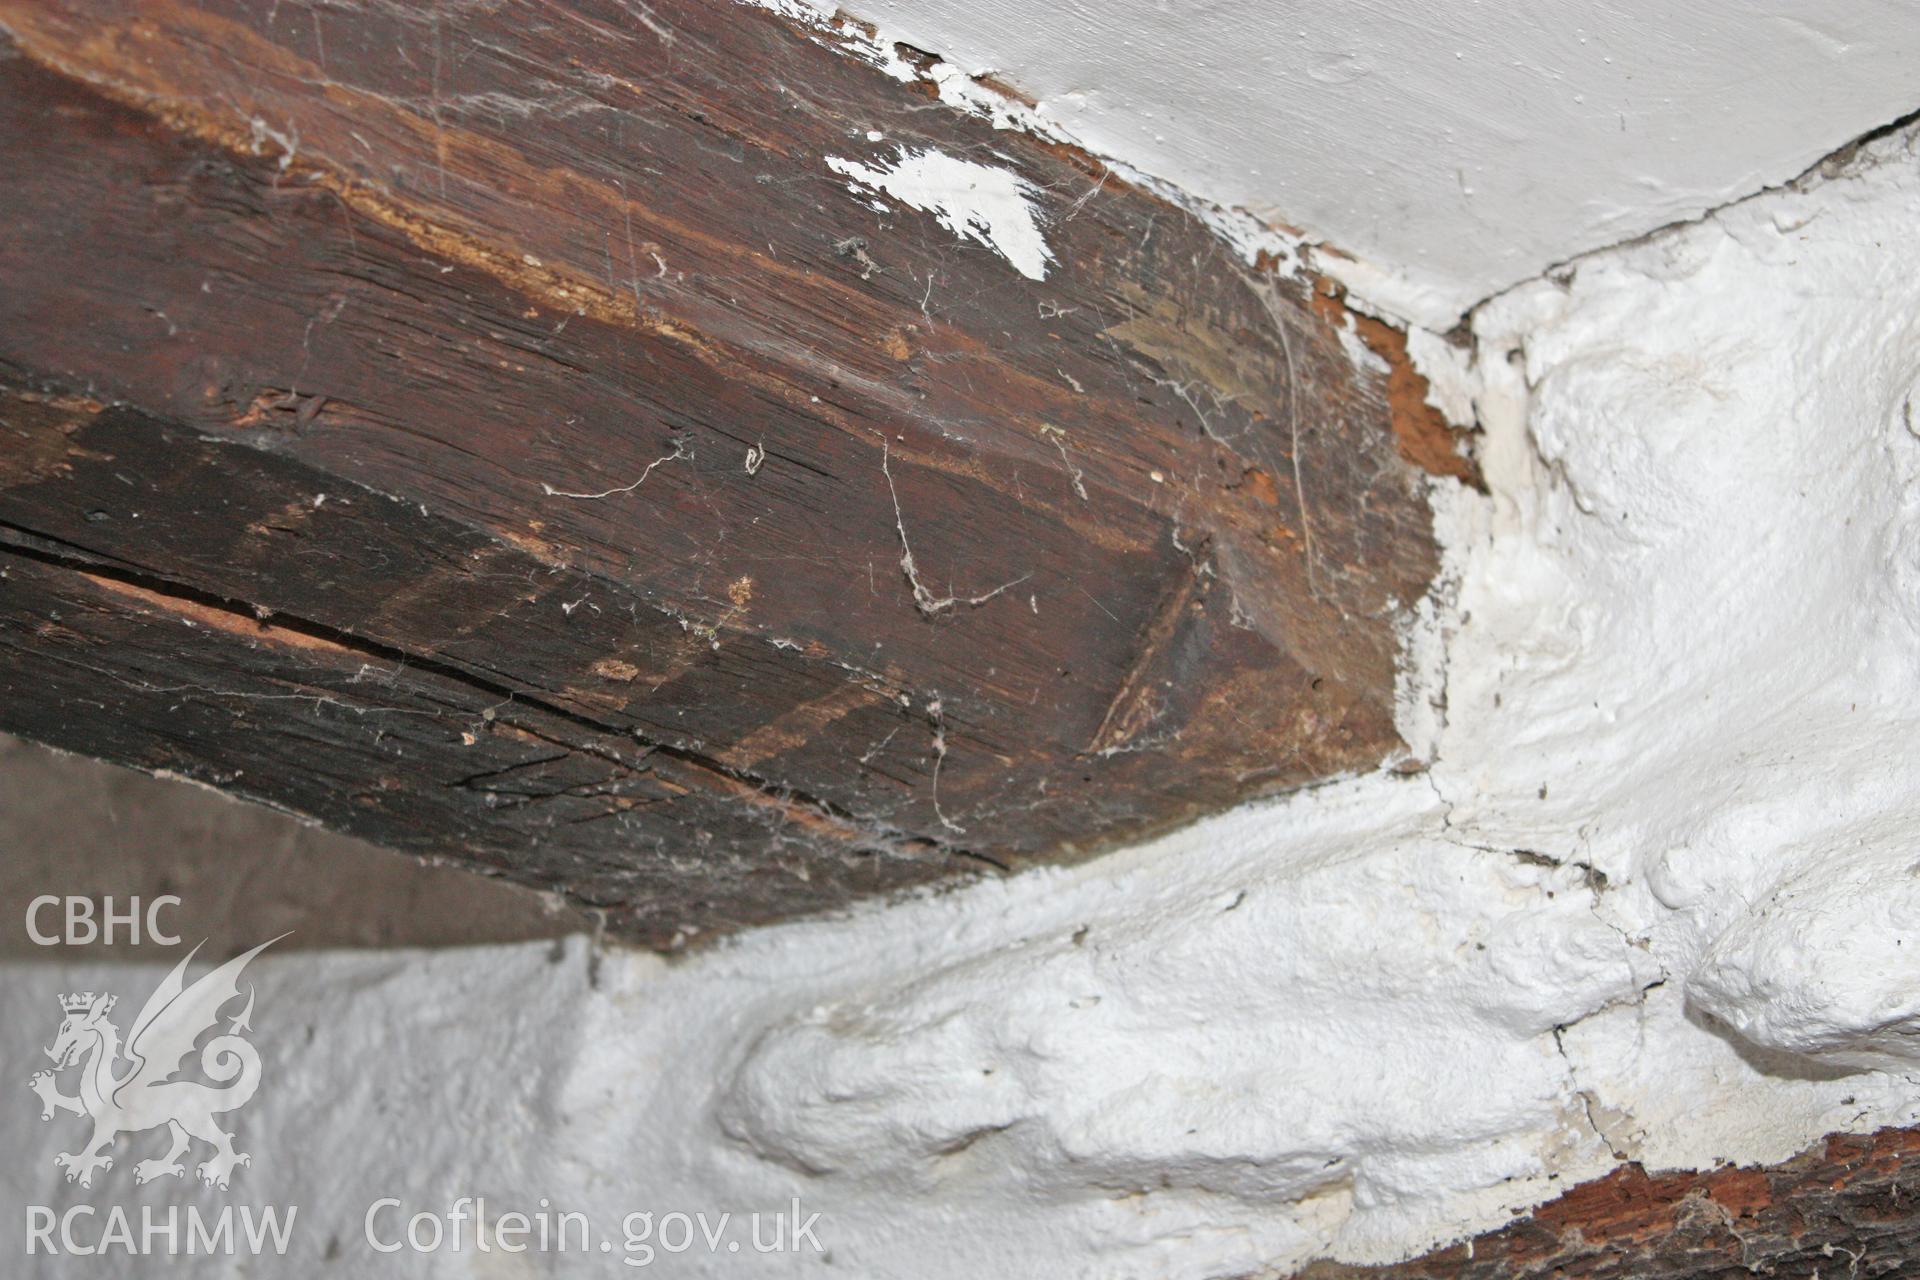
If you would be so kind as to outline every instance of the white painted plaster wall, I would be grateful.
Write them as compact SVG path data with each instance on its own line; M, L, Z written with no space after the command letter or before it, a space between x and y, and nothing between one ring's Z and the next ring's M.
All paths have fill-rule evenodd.
M882 42L900 40L942 55L967 75L993 73L1038 101L1038 115L1088 147L1213 202L1296 228L1362 260L1356 269L1329 263L1375 303L1444 331L1471 304L1576 254L1613 244L1791 178L1820 156L1920 105L1920 15L1905 0L1617 0L1603 5L1562 0L1209 0L1205 3L1129 0L1036 4L1023 0L852 0L847 11L879 25Z
M1371 775L1217 818L1139 850L858 915L761 931L683 963L609 956L595 990L582 946L262 960L257 1028L269 1074L238 1127L254 1158L234 1196L302 1205L304 1260L336 1252L351 1275L522 1276L624 1273L577 1256L371 1255L359 1236L366 1205L381 1195L440 1211L465 1194L527 1212L542 1198L610 1225L634 1209L746 1213L802 1198L840 1275L1215 1277L1310 1257L1397 1258L1486 1226L1632 1157L1657 1168L1782 1159L1825 1133L1920 1121L1920 419L1911 402L1920 379L1920 144L1911 132L1873 145L1837 177L1739 204L1694 227L1582 262L1568 283L1532 283L1478 314L1472 359L1415 335L1443 402L1478 413L1492 497L1436 489L1456 586L1436 603L1446 709L1429 775ZM0 1044L8 1074L25 1076L68 988L144 989L159 972L13 964L0 987ZM45 1125L19 1084L0 1116L8 1203L69 1203L50 1161L75 1140L74 1121ZM742 1258L697 1250L652 1261L666 1275L817 1275L819 1254ZM92 1198L168 1203L183 1192L108 1181ZM202 1261L181 1275L317 1274ZM146 1274L122 1259L93 1274ZM70 1274L41 1258L25 1274Z

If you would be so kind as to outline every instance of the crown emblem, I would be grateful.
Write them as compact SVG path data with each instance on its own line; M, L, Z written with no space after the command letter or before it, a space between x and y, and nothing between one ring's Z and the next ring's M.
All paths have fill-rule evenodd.
M95 999L95 993L91 991L75 993L59 997L63 1011L70 1014L89 1011L92 1007ZM111 1011L118 997L106 996L101 1009L103 1015Z

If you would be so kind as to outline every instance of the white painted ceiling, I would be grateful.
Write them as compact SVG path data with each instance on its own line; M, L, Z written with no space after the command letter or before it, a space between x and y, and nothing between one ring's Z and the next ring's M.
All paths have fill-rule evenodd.
M848 7L890 38L936 52L967 73L993 72L1026 94L1080 143L1216 202L1300 230L1362 260L1373 300L1442 327L1471 304L1575 254L1633 237L1792 177L1827 152L1920 106L1920 4L1912 0L1675 0L1184 0L852 0Z

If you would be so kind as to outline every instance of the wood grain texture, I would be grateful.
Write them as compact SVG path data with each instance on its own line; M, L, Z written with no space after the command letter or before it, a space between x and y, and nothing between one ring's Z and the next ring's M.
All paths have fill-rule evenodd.
M1397 629L1437 568L1422 473L1401 456L1385 374L1357 365L1307 282L1250 269L1194 218L1070 151L950 110L806 29L745 5L664 2L642 23L618 3L305 5L0 1L0 382L0 508L10 632L0 727L114 759L206 778L398 847L476 859L608 909L616 926L655 943L1034 859L1072 857L1224 806L1391 759ZM829 158L881 164L900 148L935 149L1012 171L1030 185L1054 265L1040 282L921 211L850 189ZM280 700L173 699L212 720L191 738L168 733L139 686L200 685L286 645L217 626L171 676L148 648L166 601L192 601L340 646L256 676L288 684ZM642 758L673 785L553 836L559 817L460 782L557 753L551 783L590 790ZM83 684L32 620L84 598L99 714L69 714ZM337 682L364 660L385 666L394 707L429 714L336 716ZM305 740L312 779L236 767L276 733ZM243 743L221 744L210 726L245 706ZM377 746L403 720L412 737L397 757Z
M1649 1175L1636 1164L1581 1186L1502 1229L1406 1263L1375 1267L1318 1264L1299 1274L1299 1280L1721 1280L1757 1276L1791 1280L1903 1280L1920 1272L1920 1130L1887 1128L1871 1135L1836 1135L1779 1166L1724 1168L1710 1172Z

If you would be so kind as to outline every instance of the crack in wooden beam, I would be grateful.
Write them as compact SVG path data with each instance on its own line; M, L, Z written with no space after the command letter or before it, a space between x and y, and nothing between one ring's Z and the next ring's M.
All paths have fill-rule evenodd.
M572 708L547 701L529 690L488 680L431 656L394 649L302 619L281 616L263 607L215 600L194 589L117 567L108 567L24 529L0 521L0 556L10 555L69 570L95 589L244 643L309 650L369 664L426 673L465 685L507 707L527 707L600 734L628 735L649 756L656 754L680 764L709 787L750 805L771 807L785 820L846 844L881 849L909 845L938 855L972 856L966 850L865 824L828 801L776 785L748 770L666 742L652 741L630 726L598 720ZM613 763L629 768L627 761L590 746L569 743L514 724L509 713L484 719L485 723L526 733L572 752L599 754Z

